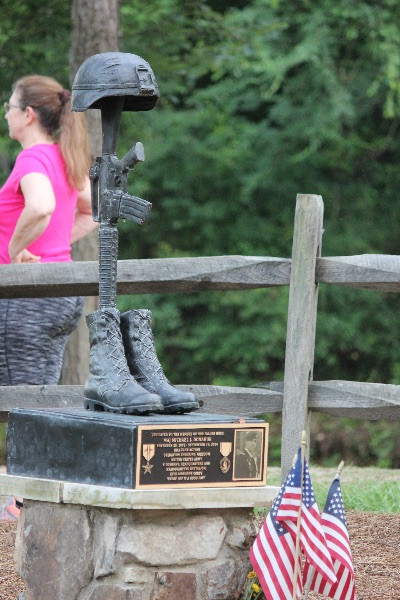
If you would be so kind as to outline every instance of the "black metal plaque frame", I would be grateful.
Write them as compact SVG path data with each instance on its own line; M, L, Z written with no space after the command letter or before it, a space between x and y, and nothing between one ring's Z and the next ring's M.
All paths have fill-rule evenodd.
M138 426L136 477L136 489L158 489L173 488L266 486L268 447L268 423L258 422L256 423L208 423L149 425ZM235 472L239 458L243 453L246 435L251 433L256 439L257 473L238 476Z

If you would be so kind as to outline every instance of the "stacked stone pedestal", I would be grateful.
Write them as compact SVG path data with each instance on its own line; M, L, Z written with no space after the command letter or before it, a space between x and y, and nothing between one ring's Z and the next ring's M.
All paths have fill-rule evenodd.
M24 498L24 503L18 525L15 559L16 569L26 583L26 600L234 600L238 598L249 569L249 546L258 528L253 516L253 506L267 506L276 495L278 488L272 487L150 490L131 490L0 474L0 494Z
M233 600L242 586L249 569L248 556L248 540L251 527L249 509L213 510L147 511L102 509L28 501L24 507L19 525L16 548L16 568L27 584L26 600Z

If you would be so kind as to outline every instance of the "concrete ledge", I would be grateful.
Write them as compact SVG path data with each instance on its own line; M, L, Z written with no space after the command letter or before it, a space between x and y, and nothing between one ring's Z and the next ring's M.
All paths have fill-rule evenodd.
M166 509L233 508L262 506L266 505L274 500L279 490L277 486L225 488L207 488L140 490L129 490L121 488L82 484L0 474L0 496L13 496L26 499L47 502L122 509L140 509L159 510Z
M12 476L5 474L0 474L0 496L14 496L18 498L22 498L31 499L48 502L58 503L62 502L62 482L50 480L42 480L33 478Z

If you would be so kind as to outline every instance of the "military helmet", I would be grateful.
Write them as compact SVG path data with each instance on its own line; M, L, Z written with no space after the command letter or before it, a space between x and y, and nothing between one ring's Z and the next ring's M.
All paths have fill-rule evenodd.
M123 111L144 111L152 109L155 105L159 97L159 92L154 74L149 64L138 55L120 52L107 52L94 55L85 60L77 71L72 88L72 110L80 112L92 108L101 109L104 98L124 96Z

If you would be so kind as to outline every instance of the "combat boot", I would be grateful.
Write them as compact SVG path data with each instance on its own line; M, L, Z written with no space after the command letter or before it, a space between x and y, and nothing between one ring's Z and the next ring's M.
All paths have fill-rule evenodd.
M153 412L161 412L163 407L160 397L154 393L150 393L138 384L130 374L124 352L120 329L120 315L118 310L114 308L103 308L86 316L89 329L90 344L89 375L84 391L84 402L85 408L90 410L109 411L117 413L138 414Z
M181 391L171 385L164 373L156 354L151 325L151 310L132 310L121 314L121 329L126 358L131 374L140 385L147 390L160 396L164 407L163 412L168 413L180 413L192 411L198 409L200 405L196 397L190 392Z

